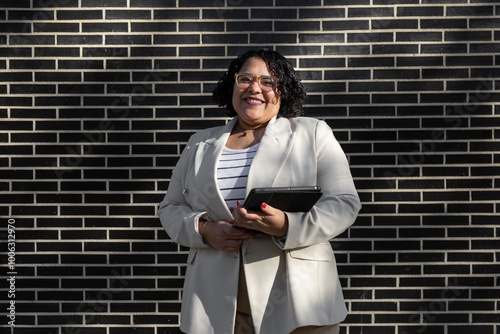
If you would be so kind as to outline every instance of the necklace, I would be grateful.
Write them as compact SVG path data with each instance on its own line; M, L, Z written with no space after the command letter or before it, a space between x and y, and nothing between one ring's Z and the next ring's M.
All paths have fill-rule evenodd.
M248 130L244 130L240 128L238 124L235 125L235 129L239 132L241 132L243 137L244 137L249 133L253 133L254 131L266 126L268 124L266 123L254 129Z

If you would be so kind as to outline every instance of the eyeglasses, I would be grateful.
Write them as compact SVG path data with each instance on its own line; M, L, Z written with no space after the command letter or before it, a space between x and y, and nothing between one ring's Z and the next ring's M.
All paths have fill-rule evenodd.
M275 89L279 83L279 79L273 76L264 76L256 77L250 74L244 73L235 73L235 81L238 87L245 89L249 87L254 81L257 81L260 87L264 91L270 91Z

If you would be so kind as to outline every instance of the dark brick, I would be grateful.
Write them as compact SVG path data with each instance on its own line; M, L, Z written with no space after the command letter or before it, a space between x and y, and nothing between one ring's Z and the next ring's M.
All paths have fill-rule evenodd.
M15 23L9 22L11 23L0 23L0 32L3 33L29 33L31 32L31 28L30 26L25 24L26 23Z
M14 57L31 57L32 55L31 48L24 48L20 47L14 48L6 48L0 47L0 56L5 57L13 58Z
M447 7L446 16L490 16L494 15L493 8L493 6L481 6L475 5L473 6L453 6ZM482 1L485 2L489 2L487 1Z
M357 279L351 279L351 286L354 287L395 287L396 283L394 279L390 278L366 278L365 284L362 284L361 280ZM383 305L384 305L390 309L393 309L396 305L391 302L383 303ZM374 304L379 304L379 302L374 302ZM363 304L358 304L359 307ZM381 305L378 306L382 306L382 303Z
M144 142L151 142L153 138L153 135L148 133L139 133L135 132L137 133L110 133L108 136L108 141L109 143L118 142L126 143L131 142L137 143Z
M86 57L124 57L128 56L128 50L125 48L83 48L83 56Z
M299 8L299 18L304 19L309 19L313 18L315 19L324 18L328 19L337 18L341 18L345 17L345 8L325 8L317 9ZM296 17L292 14L295 14L295 10L290 10L290 17L286 17L292 19ZM278 18L275 16L268 16L271 18Z
M59 86L59 93L68 94L104 94L105 89L105 85L94 85L90 84L80 85L66 85L62 84L60 85Z
M151 69L152 67L152 61L150 60L130 60L120 59L118 60L106 60L106 68L109 69Z
M155 61L155 69L199 69L200 67L200 60L196 59L173 59L169 60L159 60Z
M80 49L78 48L62 47L39 47L35 48L35 56L38 57L80 57Z
M389 33L349 33L347 36L347 41L350 43L368 43L385 42L389 42L387 43L393 42L393 34Z
M56 92L56 87L53 85L11 85L10 88L10 93L13 94L55 94Z
M21 180L32 179L34 174L33 175L33 171L27 170L11 170L13 169L7 170L1 170L0 168L0 177L3 179L17 180Z
M105 23L95 22L93 23L82 23L82 32L95 32L93 33L101 32L105 33L128 32L128 24L126 23Z
M46 35L33 36L19 35L21 36L11 35L9 42L10 45L30 45L28 44L35 45L55 45L55 40L54 36L44 36Z
M127 1L125 0L110 0L112 1L105 0L107 1L99 0L82 0L82 7L126 7L127 5Z
M227 31L273 31L273 27L272 22L243 21L227 22ZM217 24L222 25L209 30L223 31L223 24L219 23ZM200 30L205 31L197 28L196 31Z
M77 81L77 82L81 81L81 75L80 73L70 72L38 72L40 73L35 73L35 81Z
M98 45L102 44L102 42L103 38L100 36L96 36L89 35L85 36L59 36L58 39L58 45L66 45L81 44L90 45L94 44Z
M399 29L413 29L417 28L418 24L418 20L410 19L401 19L385 20L381 20L375 19L371 21L371 28L374 29L392 29L390 30Z
M491 41L492 36L490 32L446 32L445 35L445 41Z
M398 6L396 15L399 16L416 16L420 17L431 16L443 16L444 14L444 8L441 6L423 6L415 7L411 6L413 7L399 7Z
M219 8L215 10L211 9L202 9L202 19L228 19L232 20L237 19L249 19L249 11L244 9L240 10L241 9L227 8ZM267 9L261 11L266 12L271 12L271 18L276 16L272 16L274 13L279 14L282 10L279 11ZM260 10L258 9L251 9L252 14L252 18L253 18L255 10ZM198 11L195 12L198 18Z
M174 19L172 20L191 19L199 19L200 15L198 10L193 10L189 9L189 10L166 9L164 10L155 10L154 13L154 18L157 20ZM207 18L211 18L212 19L216 17L205 17ZM204 13L208 12L205 9Z
M176 0L131 0L130 2L130 6L133 7L147 7L152 8L150 7L157 8L163 8L176 7Z
M130 73L124 72L112 72L109 71L105 72L85 72L84 75L84 81L87 82L97 81L98 82L129 82L130 80Z
M19 81L17 82L26 81L32 81L32 74L27 72L12 72L8 73L0 73L0 80L5 81Z
M420 20L420 25L422 29L460 29L467 28L467 20L465 19L424 19Z
M62 181L61 184L61 190L68 191L106 191L106 182L92 182L86 181L88 182L72 181ZM68 207L64 209L67 212L73 212L77 211L81 212L85 211L85 207L74 207L72 208ZM95 215L101 213L103 208L99 208L100 209L92 214Z
M202 37L202 43L205 44L238 44L242 42L243 41L247 40L247 36L244 34L204 34Z
M345 31L347 22L352 30L368 30L369 28L369 21L367 20L356 20L342 21L338 20L340 21L327 21L323 22L323 28L325 31L334 30L341 31Z
M366 55L370 54L370 47L367 45L342 45L338 46L325 46L325 54L328 55Z
M79 32L79 24L77 23L69 23L45 22L41 23L34 22L33 27L34 27L33 31L39 33L43 33L58 32L67 33L72 32L74 33Z
M319 31L320 29L320 22L314 21L291 21L287 22L275 22L274 29L276 31Z
M151 11L147 10L140 10L134 9L136 10L106 10L105 14L105 18L107 19L114 20L112 19L121 20L150 20L151 18Z
M60 20L98 20L103 18L102 11L98 10L57 10L57 19Z
M106 44L109 45L121 45L125 44L126 45L151 45L152 43L152 37L150 36L139 35L125 36L119 35L116 35L112 36L106 36Z
M273 33L274 34L266 33L261 34L259 33L252 33L250 36L250 43L260 44L281 43L285 42L288 43L293 43L296 39L295 34L291 34ZM245 38L240 37L239 40L235 40L235 43L241 43L242 40L246 40L246 36ZM308 38L301 35L301 41L305 40L302 38ZM308 41L311 42L313 41Z
M29 204L33 203L33 195L27 194L11 194L7 195L3 194L0 194L0 198L1 202L5 204L18 203L22 203Z
M37 194L36 199L37 197L37 203L82 203L82 195L78 194Z
M178 75L176 72L158 71L160 72L145 72L139 71L137 72L133 72L132 75L132 81L135 82L146 82L167 81L177 81Z
M390 16L390 17L394 16L394 9L389 7L371 7L359 8L353 7L355 8L349 8L348 11L348 17L379 17Z
M2 131L9 130L33 130L33 126L32 122L26 121L0 121L0 130L4 130Z
M395 91L395 87L393 82L354 82L349 85L349 91L352 92L357 92L376 91L380 92L381 91Z
M20 0L18 1L5 1L0 4L0 8L30 8L30 1L28 0Z

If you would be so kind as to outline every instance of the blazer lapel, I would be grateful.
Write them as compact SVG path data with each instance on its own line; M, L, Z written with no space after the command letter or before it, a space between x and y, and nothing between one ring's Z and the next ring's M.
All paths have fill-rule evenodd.
M231 220L232 216L219 190L216 172L218 161L227 141L232 128L237 118L233 118L228 124L216 132L209 139L199 143L195 158L195 181L200 197L217 217L224 220Z
M247 186L247 194L252 188L259 187L268 187L273 186L278 175L282 167L285 163L291 151L294 141L295 135L291 130L289 120L281 117L273 120L267 127L264 135L261 140L259 148L255 156L250 169Z

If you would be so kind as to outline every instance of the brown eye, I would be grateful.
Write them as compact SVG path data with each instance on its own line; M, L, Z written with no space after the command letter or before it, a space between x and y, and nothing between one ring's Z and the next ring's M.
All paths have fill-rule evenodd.
M274 88L275 87L277 83L275 79L272 77L264 77L260 78L260 85L264 87L270 88Z
M252 82L253 81L251 77L249 76L239 76L238 78L238 82L244 84L248 84Z

